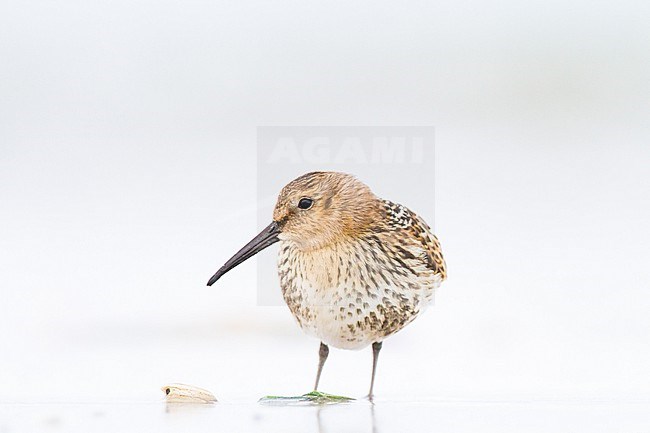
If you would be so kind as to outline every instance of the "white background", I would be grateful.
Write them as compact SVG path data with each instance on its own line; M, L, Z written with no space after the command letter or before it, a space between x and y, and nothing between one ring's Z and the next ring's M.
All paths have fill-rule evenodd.
M162 397L157 387L174 380L206 387L224 401L253 401L264 394L298 394L309 390L313 380L318 342L302 334L284 307L256 307L255 262L246 263L211 289L204 284L213 272L256 232L256 126L261 125L432 125L436 126L437 193L435 223L449 267L449 276L428 313L384 344L377 382L379 399L650 399L649 199L650 123L650 5L646 2L529 1L354 2L330 2L4 1L0 10L0 402L153 401ZM326 391L361 396L367 392L371 352L331 351L321 387Z

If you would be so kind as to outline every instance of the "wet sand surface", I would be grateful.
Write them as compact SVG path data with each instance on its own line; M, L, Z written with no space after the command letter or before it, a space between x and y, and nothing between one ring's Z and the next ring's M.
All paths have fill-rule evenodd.
M277 432L356 432L432 432L436 431L477 432L623 432L650 431L650 401L627 402L579 401L511 401L489 402L470 401L426 402L404 401L378 401L373 405L363 400L352 403L322 406L265 405L254 402L229 402L207 405L168 404L162 402L79 403L0 404L0 433L45 431L86 432L117 432L178 431Z

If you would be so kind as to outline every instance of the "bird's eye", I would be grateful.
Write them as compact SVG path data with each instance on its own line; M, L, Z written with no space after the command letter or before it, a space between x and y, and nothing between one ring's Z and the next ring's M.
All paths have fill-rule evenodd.
M166 388L165 391L166 395L169 395L171 390L169 389L171 388Z
M313 200L309 198L301 198L298 204L298 208L303 209L301 210L306 210L312 207L313 203Z

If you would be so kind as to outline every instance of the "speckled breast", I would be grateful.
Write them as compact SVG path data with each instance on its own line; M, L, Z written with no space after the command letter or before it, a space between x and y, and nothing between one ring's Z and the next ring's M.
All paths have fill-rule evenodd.
M299 325L305 332L318 338L326 344L345 349L361 349L398 331L417 317L432 300L435 290L441 283L440 277L418 261L409 261L409 257L417 257L421 251L410 251L402 245L396 250L376 235L348 242L336 244L313 251L301 251L292 241L281 241L280 246L278 269L283 297ZM400 249L406 256L400 258Z

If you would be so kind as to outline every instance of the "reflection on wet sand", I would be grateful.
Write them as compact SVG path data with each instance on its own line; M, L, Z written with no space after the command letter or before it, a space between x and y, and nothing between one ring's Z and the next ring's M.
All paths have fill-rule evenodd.
M253 422L267 423L270 416L282 418L283 423L288 422L292 424L286 426L287 431L301 422L309 429L309 412L315 416L315 433L337 433L341 431L369 432L378 433L376 418L376 404L362 399L347 403L331 404L319 404L289 399L275 399L272 403L266 402L256 405L260 410L252 413ZM232 409L238 409L240 405L232 406L226 403L206 404L184 403L166 403L163 411L171 416L170 421L176 421L184 424L205 417L209 417L226 412L230 413Z
M334 412L342 406L335 405L322 405L317 408L315 412L316 414L318 433L336 433L340 430L332 428L328 429L324 426L323 417L323 413L330 412ZM375 410L375 405L373 402L369 402L367 406L369 413L370 427L368 431L374 433L378 433L376 421Z
M169 414L197 414L206 412L215 408L215 406L207 404L185 403L177 403L165 403L165 412Z

